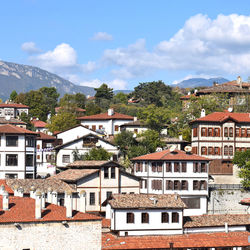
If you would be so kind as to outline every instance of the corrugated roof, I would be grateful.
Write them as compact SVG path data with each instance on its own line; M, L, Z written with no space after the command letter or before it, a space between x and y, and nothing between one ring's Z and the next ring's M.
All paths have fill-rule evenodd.
M146 208L182 208L180 209L186 208L186 204L182 201L179 195L175 194L123 194L112 194L112 199L107 202L114 208L128 209L129 208L139 209Z
M134 117L127 115L115 112L114 113L113 115L108 115L108 112L104 113L94 115L79 117L76 119L81 120L134 120Z
M38 133L32 131L19 127L9 124L5 124L7 125L1 125L0 128L0 133L11 134L29 134L38 135Z
M172 160L177 160L196 161L209 161L209 159L204 157L199 156L195 154L190 153L186 153L186 152L181 150L177 150L177 149L172 152L168 149L160 152L157 152L140 156L131 159L134 161L139 160L167 160L165 161Z

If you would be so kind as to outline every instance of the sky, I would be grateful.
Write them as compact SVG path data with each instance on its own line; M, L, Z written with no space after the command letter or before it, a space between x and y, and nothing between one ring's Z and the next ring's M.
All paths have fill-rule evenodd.
M58 75L78 85L97 87L104 83L115 89L126 89L131 90L141 82L145 82L162 80L167 84L174 84L193 77L224 77L230 80L235 80L239 74L245 81L250 75L250 4L248 0L174 0L122 0L72 0L14 0L10 1L1 1L0 14L0 60L29 65L36 66Z

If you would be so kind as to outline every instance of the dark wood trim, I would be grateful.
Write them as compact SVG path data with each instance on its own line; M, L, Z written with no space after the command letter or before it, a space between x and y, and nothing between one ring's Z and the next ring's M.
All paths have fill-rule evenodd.
M104 167L100 168L99 173L99 184L100 182L99 187L99 194L100 192L99 197L99 208L100 206L99 210L101 211L102 207L101 203L102 204L101 200L102 196L101 190L102 192L102 186L100 185L102 185L101 181L101 177L102 171L104 168L102 168Z

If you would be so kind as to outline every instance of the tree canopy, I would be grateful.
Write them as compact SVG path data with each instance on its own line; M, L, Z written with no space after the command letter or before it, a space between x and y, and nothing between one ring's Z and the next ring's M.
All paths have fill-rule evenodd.
M109 160L112 155L112 153L107 152L104 148L100 147L102 148L92 148L89 152L84 154L85 155L79 154L79 150L77 150L77 149L73 151L73 155L74 161L79 160Z
M68 109L73 109L80 108L84 109L85 108L86 100L86 96L84 94L80 93L75 93L77 94L66 94L60 99L59 104L60 107L64 107Z

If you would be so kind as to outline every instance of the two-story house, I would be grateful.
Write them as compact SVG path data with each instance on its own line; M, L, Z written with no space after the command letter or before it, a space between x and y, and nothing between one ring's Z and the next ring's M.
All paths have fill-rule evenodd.
M8 124L0 126L0 179L9 178L18 178L22 179L27 178L35 178L36 174L36 139L37 133L29 130Z
M50 178L56 178L61 180L76 187L76 191L79 192L85 189L86 195L86 210L94 212L104 212L106 208L106 204L103 203L113 194L120 193L139 193L140 189L139 186L140 178L136 176L125 171L123 167L116 162L110 161L76 161L67 166L69 169L62 172Z
M16 118L22 114L20 113L24 113L28 114L29 110L29 107L27 105L12 103L1 103L0 106L0 117L5 117Z
M140 193L153 194L171 194L178 193L186 204L188 208L184 210L184 215L198 215L207 213L208 179L208 167L209 159L187 152L171 148L166 150L136 157L132 159L134 166L133 171L135 175L142 178L140 189Z
M202 110L201 117L191 122L192 132L192 147L193 153L206 157L212 160L210 164L209 173L213 176L215 184L239 184L241 179L237 177L237 166L233 166L232 160L236 151L242 151L250 149L250 117L249 113L235 113L227 111L223 112L215 112L205 116L205 110Z
M86 127L90 128L95 131L98 130L102 130L107 135L112 135L116 134L120 132L120 126L126 123L134 121L134 117L127 115L121 114L116 112L115 113L113 109L108 109L108 112L94 115L79 117L80 118L76 118L82 122L80 123Z

